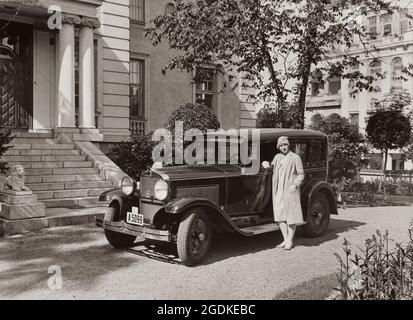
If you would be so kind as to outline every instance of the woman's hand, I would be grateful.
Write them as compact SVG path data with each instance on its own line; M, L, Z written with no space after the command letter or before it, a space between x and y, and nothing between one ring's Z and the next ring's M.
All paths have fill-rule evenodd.
M289 187L290 191L296 191L297 190L297 186L294 184L293 184Z

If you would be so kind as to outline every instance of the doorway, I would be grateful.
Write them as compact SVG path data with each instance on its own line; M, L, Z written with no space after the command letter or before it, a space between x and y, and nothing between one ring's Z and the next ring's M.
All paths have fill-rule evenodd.
M33 105L32 107L33 93L33 84L32 80L33 72L33 29L32 25L4 21L0 19L0 127L25 131L29 129L32 125Z

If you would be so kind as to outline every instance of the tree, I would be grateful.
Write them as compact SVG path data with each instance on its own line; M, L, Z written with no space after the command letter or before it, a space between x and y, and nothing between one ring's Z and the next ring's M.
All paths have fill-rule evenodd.
M319 69L319 82L335 77L340 77L351 80L355 90L372 89L373 80L383 75L363 75L352 67L361 64L361 56L349 54L348 50L354 38L358 38L366 55L374 60L375 47L368 42L371 37L366 26L358 22L361 18L376 14L380 16L398 9L384 0L352 0L344 1L316 0L274 0L173 0L175 9L167 14L156 17L145 33L155 46L166 40L170 49L176 50L177 55L163 68L191 71L198 66L213 64L218 71L228 76L228 80L233 80L236 74L242 76L233 86L252 87L258 92L252 97L266 103L275 103L278 110L283 110L289 106L297 106L298 113L294 113L294 126L304 128L304 115L307 91L314 69Z
M378 100L374 102L375 112L369 117L366 128L367 139L374 147L380 150L384 156L383 177L384 175L384 196L387 197L386 192L386 173L388 150L401 149L406 146L409 142L411 135L412 128L409 115L404 113L404 109L411 104L410 97L407 93L403 92L402 93L386 95L382 100Z
M309 128L315 130L325 133L329 139L329 179L331 182L339 180L343 177L347 179L355 177L359 168L364 164L366 164L368 151L369 151L365 144L365 139L358 131L358 127L350 123L348 119L341 116L335 113L325 117L319 114L318 114L312 118L312 122Z

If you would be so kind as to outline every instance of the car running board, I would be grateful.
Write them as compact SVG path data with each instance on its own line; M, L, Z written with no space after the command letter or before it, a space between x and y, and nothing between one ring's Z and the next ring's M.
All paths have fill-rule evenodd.
M278 223L267 223L269 224L256 225L242 228L238 229L240 230L242 234L249 236L257 235L259 234L271 232L279 230L280 228ZM306 224L304 223L299 223L301 224L297 224L297 226Z
M278 224L276 223L269 223L267 224L257 225L241 228L240 227L240 231L243 233L245 233L248 235L256 235L269 232L275 231L280 229Z

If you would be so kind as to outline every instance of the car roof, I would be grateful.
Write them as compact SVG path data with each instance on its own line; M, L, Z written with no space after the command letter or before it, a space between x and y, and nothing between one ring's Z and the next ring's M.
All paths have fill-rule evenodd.
M321 132L313 130L303 129L276 128L242 128L247 130L250 137L253 129L258 131L259 129L261 141L266 140L276 140L279 136L296 137L308 137L326 138L325 134ZM234 129L227 131L221 131L219 130L215 132L210 132L206 133L206 136L217 137L222 136L220 137L225 137L238 136L241 129Z

